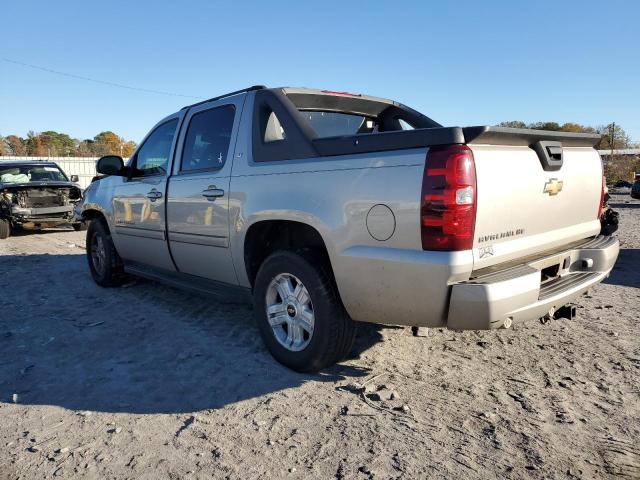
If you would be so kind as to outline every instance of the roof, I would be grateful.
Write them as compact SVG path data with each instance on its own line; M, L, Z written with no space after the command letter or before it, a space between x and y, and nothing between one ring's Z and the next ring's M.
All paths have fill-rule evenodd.
M387 99L355 93L303 88L284 87L271 90L280 90L291 100L297 109L303 111L312 111L316 110L323 111L332 111L353 113L357 115L372 116L377 117L385 110L391 106L400 107L402 104Z
M399 106L400 104L391 100L362 94L339 91L332 91L324 89L315 89L299 87L280 87L268 88L263 85L254 85L249 87L224 94L189 105L182 108L184 110L199 105L235 95L258 90L282 90L286 95L299 96L309 95L320 96L334 96L351 98L363 101L379 103Z
M356 98L380 103L391 104L398 104L398 103L388 99L356 93L340 91L334 91L323 89L315 89L300 87L279 87L279 89L283 90L286 95L302 95L306 94L310 95L333 96Z
M34 165L43 166L41 165L55 166L59 167L57 163L52 161L34 160L0 160L0 166L13 166L30 165Z
M242 93L250 92L251 91L264 89L267 88L263 85L254 85L249 87L231 92L224 94L208 99L183 107L181 110L185 110L199 105L214 101Z

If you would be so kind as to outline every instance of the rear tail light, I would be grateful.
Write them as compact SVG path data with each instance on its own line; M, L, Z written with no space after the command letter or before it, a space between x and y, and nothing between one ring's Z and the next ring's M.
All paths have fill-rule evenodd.
M424 250L456 251L472 249L476 211L476 176L474 159L471 149L465 145L432 146L427 155L422 185L421 212L421 224L422 246Z
M601 190L601 194L597 218L600 219L604 208L605 194L605 186L604 167L601 158L602 175Z

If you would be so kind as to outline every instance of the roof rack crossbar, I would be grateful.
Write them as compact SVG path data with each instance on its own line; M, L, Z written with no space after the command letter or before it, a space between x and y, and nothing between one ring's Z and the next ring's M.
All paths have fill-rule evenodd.
M263 85L254 85L249 87L228 93L199 102L183 107L181 110L189 109L190 108L210 102L214 101L231 96L242 93L247 92L264 89L267 87Z

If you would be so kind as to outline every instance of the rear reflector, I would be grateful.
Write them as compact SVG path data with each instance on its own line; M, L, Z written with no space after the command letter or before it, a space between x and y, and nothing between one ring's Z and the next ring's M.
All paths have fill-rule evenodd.
M423 250L455 251L472 249L476 211L476 174L472 151L465 145L430 146L426 159L422 187L421 210L421 224L422 244Z

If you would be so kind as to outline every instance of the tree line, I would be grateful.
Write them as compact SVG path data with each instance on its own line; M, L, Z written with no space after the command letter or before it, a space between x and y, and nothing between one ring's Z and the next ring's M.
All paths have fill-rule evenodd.
M601 140L595 145L595 149L602 150L637 148L639 146L633 144L628 134L618 125L612 124L596 127L585 126L577 123L565 123L561 125L555 122L545 122L527 123L520 121L510 121L500 123L499 126L515 128L525 128L543 130L559 131L581 133L595 133L601 135ZM614 155L611 159L607 158L604 167L604 172L608 182L614 182L618 180L629 180L633 179L634 173L640 171L640 156L618 155Z
M119 155L126 159L132 154L136 146L133 141L127 140L110 131L101 132L92 139L77 140L66 134L53 131L48 131L37 133L30 131L25 139L16 135L0 136L0 155L25 156L78 157L100 157L104 155ZM562 124L555 122L542 122L526 123L522 121L506 121L497 125L505 127L584 133L595 133L602 136L595 148L601 150L618 149L622 149L634 147L629 136L620 125L612 125L593 127L570 122ZM615 157L605 165L605 174L609 180L626 179L631 178L634 172L640 170L640 159L636 157L623 156Z
M112 154L121 156L125 158L132 154L136 146L134 142L125 139L110 131L101 132L92 139L77 140L67 134L54 131L48 131L37 133L30 131L25 138L16 135L0 136L0 155L23 156L80 157L98 157Z
M501 122L498 126L517 128L522 128L542 130L581 133L592 133L602 135L601 139L594 147L599 150L604 149L612 149L612 144L611 140L613 131L613 149L624 149L633 147L630 137L621 126L612 124L595 127L580 125L582 124L568 122L563 124L555 122L541 122L527 123L520 121Z

